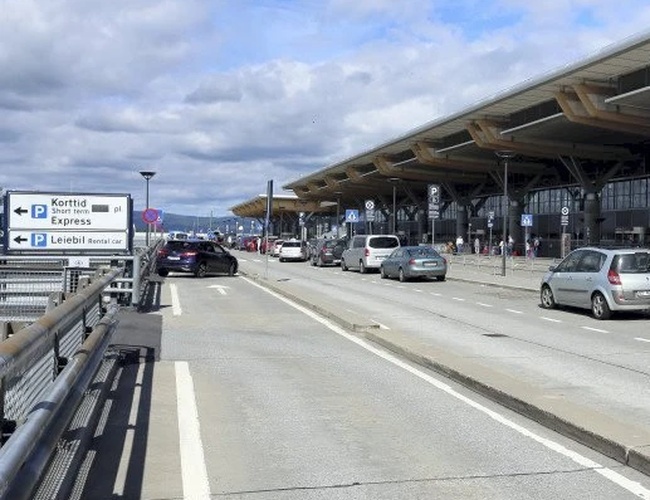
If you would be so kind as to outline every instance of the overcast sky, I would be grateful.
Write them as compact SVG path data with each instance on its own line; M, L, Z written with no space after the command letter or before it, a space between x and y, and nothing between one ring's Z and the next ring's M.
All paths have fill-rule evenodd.
M267 180L273 179L278 193L281 185L388 141L430 121L453 113L507 88L583 58L650 27L650 4L645 0L295 0L0 0L0 187L10 190L131 193L136 210L145 208L145 183L138 170L157 171L150 184L150 206L183 215L230 215L229 208L265 191Z

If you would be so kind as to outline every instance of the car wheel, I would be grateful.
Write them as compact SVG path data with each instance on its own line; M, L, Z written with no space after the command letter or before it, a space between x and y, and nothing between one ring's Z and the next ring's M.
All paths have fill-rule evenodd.
M544 285L541 290L540 294L540 298L541 306L546 309L554 309L557 305L554 298L553 293L551 289L548 285Z
M203 278L206 276L207 272L207 266L205 262L200 262L197 267L194 274L198 278Z
M436 280L442 282L444 282L446 279L446 275L438 275L440 276L436 276Z
M159 269L157 273L158 273L159 276L164 277L168 276L169 272L167 269Z
M237 267L235 263L233 262L231 262L228 269L228 276L232 277L233 276L236 274L236 269Z
M407 277L406 276L403 269L400 266L398 273L399 281L401 282L403 282L407 281Z
M592 300L592 313L595 318L601 320L605 320L609 319L611 315L611 311L604 296L598 292L593 295Z
M362 260L359 263L359 271L361 274L365 274L367 271L365 266Z
M280 257L279 260L279 262L282 262L280 263L284 262L284 259Z
M343 271L348 271L349 268L347 266L344 259L341 259L341 263L340 263L342 272Z
M384 267L382 265L380 268L380 277L383 279L387 279L388 277L387 273L386 272Z

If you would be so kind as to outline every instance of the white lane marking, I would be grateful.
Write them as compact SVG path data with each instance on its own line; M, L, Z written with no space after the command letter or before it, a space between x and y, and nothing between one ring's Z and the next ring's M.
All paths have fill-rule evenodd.
M609 333L607 330L601 329L585 326L581 326L581 328L590 331L592 331L600 333Z
M379 327L381 329L385 330L389 330L391 329L387 326L375 320L371 319L372 322L376 323Z
M433 296L439 297L442 295L439 293L435 292L431 292L429 293Z
M441 391L474 408L496 421L520 434L533 440L545 447L571 460L581 466L590 469L640 498L650 499L650 490L643 487L640 483L630 480L618 473L550 439L540 436L500 414L461 394L443 382L388 353L380 350L362 339L354 336L328 320L280 295L263 287L247 278L241 277L246 281L312 318L334 332L374 354L413 374Z
M493 305L480 302L477 302L476 304L483 307L490 308L494 307Z
M452 300L459 301L465 301L466 299L458 297L452 297Z
M225 289L230 287L228 287L223 285L211 285L207 287L213 289L217 289L220 294L223 295L227 295L227 293Z
M505 310L514 314L523 314L523 312L518 310L510 309L506 308Z
M178 422L180 441L180 454L183 490L183 494L185 499L207 500L211 498L208 478L200 432L200 428L193 381L189 369L188 362L178 360L175 364Z
M419 289L415 289L414 291L420 293L424 292L423 291Z
M553 318L545 317L546 316L541 316L540 319L551 322L557 323L561 323L563 321L558 319Z
M182 314L182 310L178 293L177 285L173 284L170 284L170 288L172 303L172 312L174 316L179 316Z
M146 363L139 363L129 415L128 425L126 431L123 447L123 451L120 459L113 489L113 494L118 497L124 496L124 489L132 456L135 431L138 423L137 418L140 408L140 402L143 384L144 371Z
M405 289L405 286L401 285L396 286L401 289Z
M643 342L646 342L650 343L650 339L640 338L635 338L635 340Z

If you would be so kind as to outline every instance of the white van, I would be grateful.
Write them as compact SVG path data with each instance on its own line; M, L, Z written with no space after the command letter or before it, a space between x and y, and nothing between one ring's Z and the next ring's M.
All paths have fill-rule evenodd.
M352 237L349 242L348 247L343 251L341 259L341 268L344 272L350 269L358 269L361 273L365 273L370 269L379 269L381 262L397 248L401 245L397 236L393 235L358 235Z

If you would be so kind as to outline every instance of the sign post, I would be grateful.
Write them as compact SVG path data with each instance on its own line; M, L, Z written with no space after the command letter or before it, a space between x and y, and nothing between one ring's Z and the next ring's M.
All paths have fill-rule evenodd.
M569 223L569 207L563 206L561 209L561 225L562 229L561 240L561 258L564 258L570 249L570 241L567 237L566 232L566 228Z
M369 234L372 234L372 224L375 219L375 205L374 200L370 199L365 200L365 214L366 220L369 225Z
M431 222L431 244L433 248L435 241L435 221L439 216L440 192L440 185L436 184L430 184L428 187L428 215Z
M533 214L521 214L521 225L525 228L524 243L524 248L525 258L528 259L528 250L526 246L528 243L529 237L528 228L533 226Z

